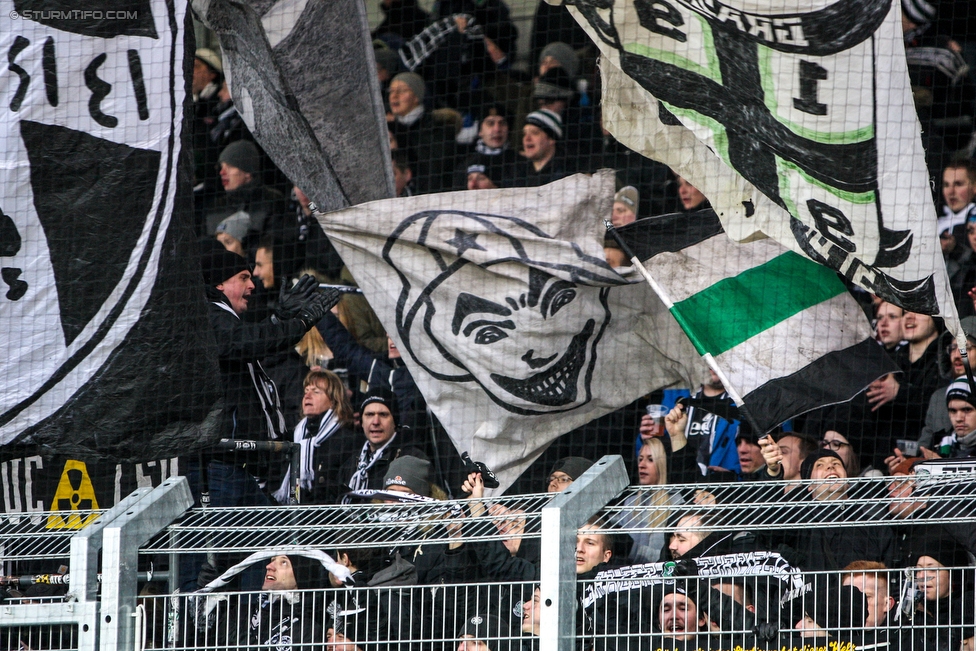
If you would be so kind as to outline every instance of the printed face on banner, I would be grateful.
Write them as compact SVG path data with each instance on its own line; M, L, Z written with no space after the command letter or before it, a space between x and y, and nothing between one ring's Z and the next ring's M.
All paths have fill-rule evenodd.
M606 301L607 288L566 279L565 268L557 275L535 266L518 237L531 234L528 225L509 217L478 216L491 222L491 230L469 218L445 212L443 229L434 220L426 235L425 243L445 248L442 252L429 249L433 267L419 293L413 280L404 284L397 316L402 345L432 375L450 382L475 382L499 405L512 412L526 414L551 413L577 408L591 400L591 376L597 357L597 346L611 315ZM591 261L579 258L570 276L586 276ZM457 256L476 250L478 263ZM401 278L416 274L417 269L400 269ZM397 257L387 257L395 267Z
M0 362L6 390L0 401L0 446L13 440L22 430L50 416L95 375L138 320L157 276L158 257L172 215L184 93L181 7L147 0L123 5L96 2L82 10L35 10L5 2L2 15L11 18L0 36L0 46L11 66L0 93L8 99L0 125L6 164L0 166L0 186L6 189L0 200L0 320L5 353Z
M577 0L574 5L604 51L618 55L621 70L657 99L658 119L665 125L686 126L730 167L792 216L790 229L804 253L881 296L916 311L930 313L937 308L932 277L897 281L884 271L904 264L913 251L913 232L886 228L880 200L876 68L877 32L891 11L892 0L844 0L811 9L809 3L787 3L768 14L747 11L728 4L683 0Z

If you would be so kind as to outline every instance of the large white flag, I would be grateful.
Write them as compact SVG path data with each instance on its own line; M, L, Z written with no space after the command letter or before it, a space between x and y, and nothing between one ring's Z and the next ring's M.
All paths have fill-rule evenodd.
M613 193L612 172L591 176L577 175L537 189L458 192L374 202L319 216L320 222L401 352L425 399L458 448L489 464L505 488L558 436L622 406L655 389L674 384L690 386L697 381L702 367L695 350L647 284L629 284L605 263L602 244Z
M764 235L835 270L861 286L912 311L955 316L935 228L934 213L904 55L899 3L888 0L859 0L728 4L695 0L576 0L569 9L599 47L602 55L605 126L626 146L669 165L707 195L731 238L745 242Z
M401 352L420 390L457 447L494 468L505 488L558 436L671 383L694 386L703 367L696 346L729 366L729 375L764 430L816 406L846 400L888 369L862 313L835 274L767 240L738 246L725 240L715 215L639 221L622 232L675 296L675 313L696 340L694 346L656 295L632 269L621 275L606 264L602 245L613 192L612 171L591 176L577 175L540 188L448 193L374 202L318 217ZM817 385L840 368L832 355L862 362L855 372L835 378L830 391Z

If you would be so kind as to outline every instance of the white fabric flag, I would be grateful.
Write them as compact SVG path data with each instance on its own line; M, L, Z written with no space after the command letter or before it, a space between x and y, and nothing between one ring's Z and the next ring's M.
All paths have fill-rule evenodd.
M702 369L698 354L660 301L645 283L629 284L606 264L602 245L613 194L613 174L606 171L593 176L577 175L540 188L448 193L374 202L319 216L319 220L401 352L427 402L460 451L468 451L495 471L504 489L558 436L655 390L673 384L692 386Z
M899 3L888 0L848 0L841 2L738 3L736 7L697 0L578 0L568 8L602 51L605 126L626 146L672 167L709 198L730 237L739 242L766 236L837 271L855 283L910 310L956 318L940 248L904 54Z

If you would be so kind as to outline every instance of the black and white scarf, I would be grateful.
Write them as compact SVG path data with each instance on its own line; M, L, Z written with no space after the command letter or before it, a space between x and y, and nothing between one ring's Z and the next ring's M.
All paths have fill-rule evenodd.
M385 451L393 442L396 438L396 433L382 446L373 452L368 441L365 443L361 451L356 471L351 478L348 485L352 492L367 489L369 483L368 472L378 460L382 458ZM349 503L350 499L348 495L343 498L342 503Z
M300 444L300 488L304 490L311 490L313 486L315 473L314 464L314 450L340 429L340 423L333 409L329 410L321 415L303 418L294 429L294 442ZM273 494L278 503L289 504L291 491L291 469L289 468L286 472L280 488Z
M493 156L501 154L508 148L507 141L502 147L498 148L489 147L480 137L475 146L477 153L488 156Z

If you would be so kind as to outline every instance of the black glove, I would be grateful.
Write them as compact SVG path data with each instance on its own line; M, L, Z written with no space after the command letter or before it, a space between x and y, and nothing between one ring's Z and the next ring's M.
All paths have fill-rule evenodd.
M280 320L292 319L299 315L305 303L317 292L318 282L312 275L305 274L290 288L283 285L280 291L276 313Z
M302 306L298 316L305 324L307 329L314 327L338 302L341 296L340 292L332 287L315 292Z
M197 583L198 587L202 588L206 586L221 575L222 572L209 563L203 563L197 577Z

